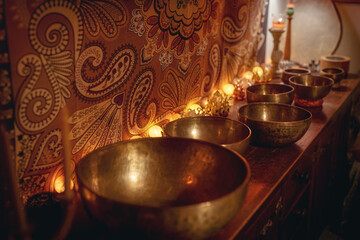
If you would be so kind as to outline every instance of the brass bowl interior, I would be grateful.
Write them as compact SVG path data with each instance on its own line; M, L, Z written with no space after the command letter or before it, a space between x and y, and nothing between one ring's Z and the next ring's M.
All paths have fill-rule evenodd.
M301 99L312 100L316 100L324 98L330 91L334 83L334 80L328 77L322 76L304 75L302 76L294 76L289 79L289 81L290 85L294 87L295 92L295 96Z
M310 75L311 73L309 69L301 68L287 68L289 69L285 69L282 74L282 80L285 84L289 84L289 78L293 76L299 76L306 75Z
M170 122L165 126L164 131L167 136L174 137L180 137L187 138L198 139L210 142L232 148L237 151L243 144L246 149L250 139L251 131L244 123L226 118L220 117L210 117L200 116L198 117L191 117L178 119L174 121Z
M345 73L343 69L341 68L333 67L331 68L325 68L320 71L320 75L323 76L329 77L329 78L333 79L335 83L337 83L341 81L345 76Z
M253 85L247 88L246 91L247 102L249 103L254 102L272 102L290 104L292 103L294 96L294 89L292 86L284 84L268 83L264 84L259 84Z
M150 229L151 235L157 238L202 238L206 237L222 228L232 217L240 206L245 195L250 176L250 169L248 164L242 156L228 149L212 143L192 139L178 138L143 138L110 145L94 151L81 159L76 168L80 192L86 207L95 219L114 229L131 229L136 232L142 232L147 239Z
M311 114L307 111L299 110L299 108L292 106L287 108L287 105L277 104L256 104L252 105L247 105L247 107L241 108L239 113L243 116L249 119L256 121L270 122L282 124L280 123L293 123L299 121L303 121L311 118Z

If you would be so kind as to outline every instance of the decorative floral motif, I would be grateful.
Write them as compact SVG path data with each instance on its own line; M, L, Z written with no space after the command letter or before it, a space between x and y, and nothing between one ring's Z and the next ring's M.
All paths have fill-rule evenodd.
M221 29L221 35L224 39L225 41L230 42L238 42L243 36L248 26L249 16L249 10L248 5L244 5L239 9L238 14L238 19L239 23L236 22L238 21L234 21L231 17L226 17L222 20Z
M222 72L222 79L227 79L225 80L232 81L236 77L241 75L246 69L253 65L254 59L250 60L253 54L254 48L254 44L248 40L244 40L240 42L240 43L224 49L224 59L221 72Z
M139 119L139 113L148 98L154 85L155 75L152 69L144 69L138 76L135 81L135 85L131 88L132 90L129 98L127 110L127 123L130 134L134 135L138 135L143 133L150 125L155 118L156 114L156 105L153 103L148 104L146 111L147 118L145 120L143 114L143 119Z
M167 51L162 51L159 56L160 65L161 65L163 71L171 64L173 60L173 56L171 52Z
M71 21L74 33L75 62L79 55L83 38L83 22L79 12L76 6L71 3L73 2L62 0L52 0L45 2L35 10L30 19L30 24L28 29L30 42L34 50L41 55L52 55L57 54L65 50L70 41L69 36L69 31L66 25L57 21L47 26L44 37L46 42L42 41L38 34L38 31L41 25L46 23L48 18L52 22L55 20L49 16L56 14L62 14L68 19L73 19Z
M199 56L204 56L209 42L207 38L205 38L200 44L197 50L196 55Z
M125 96L124 95L124 91L105 101L87 108L75 112L70 118L69 123L75 125L71 130L70 135L70 139L79 139L73 148L71 153L76 154L83 148L82 155L83 156L100 147L102 147L112 143L118 142L122 140L123 105Z
M194 54L195 48L212 30L212 22L217 16L217 10L219 6L219 3L212 0L185 1L179 2L166 0L148 0L144 1L137 1L137 5L141 6L142 13L146 18L146 22L148 29L146 37L148 42L155 41L155 47L151 44L147 44L142 51L149 54L143 54L142 57L147 57L142 62L147 62L150 56L154 55L154 51L159 52L162 50L170 50L174 52L176 58L180 59L179 69L185 73L190 65L190 56Z
M19 93L16 103L16 112L20 126L29 131L38 131L43 129L52 122L53 122L61 107L65 105L65 98L70 98L70 93L66 86L70 86L70 81L68 78L71 74L70 66L72 65L72 60L68 51L50 56L42 56L43 63L45 67L49 81L51 85L53 94L48 89L42 88L35 88L39 78L42 67L40 58L35 55L26 55L20 60L17 67L17 71L19 75L26 78L26 88L23 89L23 92ZM42 120L38 119L42 116Z
M141 10L139 9L134 9L132 12L132 16L131 23L129 27L129 30L135 33L140 37L144 34L146 29L145 28L145 17L141 14Z
M124 46L115 51L112 58L104 67L105 71L102 72L100 77L96 76L94 77L86 75L86 66L88 67L87 71L90 72L94 71L96 67L104 63L103 58L103 50L98 46L92 46L87 48L83 51L76 64L75 70L75 74L77 77L75 80L76 86L78 91L81 96L87 99L97 99L106 96L125 83L130 77L135 67L136 61L136 57L134 48L130 46ZM92 59L91 63L88 59Z
M118 33L118 26L123 26L126 22L127 18L126 11L121 1L109 0L81 0L80 3L79 9L84 21L85 26L87 30L92 37L95 37L99 35L100 31L108 38L114 38Z
M161 106L165 109L171 110L172 108L175 112L179 112L184 109L189 102L198 100L200 89L201 82L200 78L201 74L201 65L199 61L194 65L192 70L188 76L184 79L176 74L176 73L171 67L165 74L165 81L161 83L159 88L159 92L164 98L162 101Z
M41 142L37 149L39 150L35 154L34 160L30 166L29 172L36 172L54 167L63 161L64 156L63 152L62 133L60 129L55 129L47 134L43 139L39 138L37 142Z
M23 193L24 193L22 197L22 198L24 202L28 199L27 198L34 194L36 194L44 191L45 185L48 178L49 174L45 174L41 175L37 175L25 177L20 181L20 187Z
M34 146L40 135L32 135L20 134L16 136L16 154L15 156L17 164L17 170L16 170L18 178L22 178L28 165Z
M4 69L0 69L0 80L1 78L0 85L0 105L4 106L10 103L12 94L11 91L11 84L8 71Z
M202 83L201 88L201 96L208 96L214 88L215 84L219 77L221 68L221 53L219 45L217 43L212 46L209 56L209 61L211 68L213 71L212 79L209 75L206 75Z

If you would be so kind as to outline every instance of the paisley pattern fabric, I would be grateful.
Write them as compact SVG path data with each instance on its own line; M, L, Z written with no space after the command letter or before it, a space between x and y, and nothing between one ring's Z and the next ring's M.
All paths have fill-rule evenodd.
M55 179L63 174L63 161L64 157L63 138L65 123L70 129L69 136L74 167L85 154L109 144L136 137L145 137L148 129L155 124L163 126L175 115L184 110L187 104L198 101L216 89L222 81L228 80L239 74L253 63L263 42L263 21L266 8L266 0L241 0L235 1L207 0L136 0L132 1L112 0L13 0L4 3L8 51L11 57L2 64L0 92L1 118L14 120L13 134L16 169L24 201L35 193L53 191ZM64 118L61 113L66 107L70 115Z

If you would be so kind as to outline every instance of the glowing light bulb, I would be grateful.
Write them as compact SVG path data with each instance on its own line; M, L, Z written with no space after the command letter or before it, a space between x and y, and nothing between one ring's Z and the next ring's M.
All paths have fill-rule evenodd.
M223 86L223 90L225 94L229 96L233 94L235 88L233 84L226 84Z
M55 186L54 187L56 192L59 193L63 193L65 190L65 177L62 175L57 178L56 178L55 182ZM72 180L70 180L70 189L72 190L74 186L74 184Z
M249 71L248 71L244 73L242 77L248 80L252 80L253 76L253 73Z
M198 108L201 108L200 105L196 104L193 104L191 105L186 109L191 110L197 111Z
M190 104L192 105L188 105L187 109L186 107L186 111L187 113L191 112L195 113L195 115L199 114L200 113L202 109L200 105L196 104Z
M148 131L150 137L162 137L163 135L163 129L159 126L155 125L151 127L150 127Z
M253 71L253 74L255 74L259 76L260 78L263 74L263 69L261 67L257 66L258 67L254 67L252 71Z

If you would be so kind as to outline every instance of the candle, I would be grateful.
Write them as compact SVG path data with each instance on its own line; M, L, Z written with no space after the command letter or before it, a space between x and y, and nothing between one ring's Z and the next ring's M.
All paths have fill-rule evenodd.
M283 14L281 14L273 16L272 24L272 28L277 29L283 29L285 26L285 20L283 16L281 15Z
M162 137L163 135L163 129L159 126L155 125L151 127L150 127L148 131L150 137Z
M226 95L231 96L233 94L234 90L234 88L235 88L233 84L226 84L223 86L223 90Z
M63 137L64 157L64 167L65 183L65 187L64 196L66 200L70 200L72 198L71 187L71 182L70 184L71 178L71 152L69 138L69 133L70 133L69 129L68 120L69 116L67 107L66 106L62 109L61 116L63 133Z

